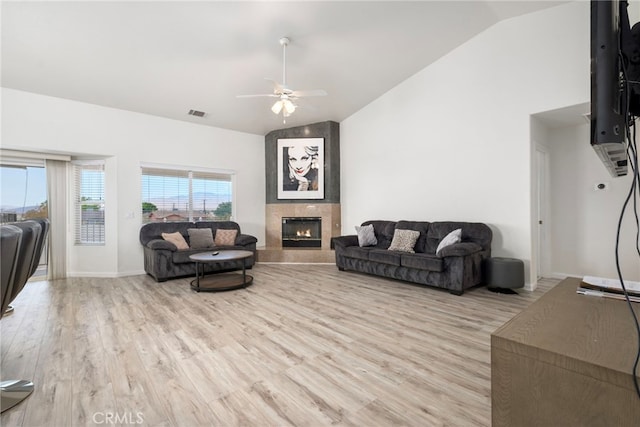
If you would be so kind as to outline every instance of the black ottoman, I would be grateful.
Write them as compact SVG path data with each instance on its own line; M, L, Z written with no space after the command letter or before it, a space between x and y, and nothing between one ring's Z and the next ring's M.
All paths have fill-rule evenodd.
M522 260L510 258L493 257L495 258L488 258L485 262L485 281L490 291L502 293L518 293L512 289L524 287L524 264Z

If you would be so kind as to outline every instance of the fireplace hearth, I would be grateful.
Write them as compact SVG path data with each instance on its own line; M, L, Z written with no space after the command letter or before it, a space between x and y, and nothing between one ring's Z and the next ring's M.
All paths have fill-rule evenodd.
M321 237L322 235L321 217L282 217L282 247L293 248L320 248L322 243Z

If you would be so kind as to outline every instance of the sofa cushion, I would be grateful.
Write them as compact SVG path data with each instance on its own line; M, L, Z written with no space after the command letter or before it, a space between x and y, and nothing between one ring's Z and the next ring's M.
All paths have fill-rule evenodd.
M348 246L344 248L344 256L351 258L363 260L369 260L369 254L371 250L371 247Z
M190 247L194 249L205 249L214 247L214 243L212 231L210 228L189 228L188 231Z
M482 223L456 222L444 222L432 222L429 227L427 235L427 247L425 252L435 254L437 247L442 239L453 230L460 228L462 229L462 242L473 242L478 244L485 250L491 250L492 235L492 231L486 224Z
M405 267L431 271L435 271L439 272L443 271L443 259L434 255L421 253L420 254L416 253L402 253L401 256L401 265Z
M140 241L143 246L146 246L151 240L162 239L162 233L170 233L179 232L184 236L188 235L187 228L193 228L194 224L187 222L170 222L153 222L144 224L140 230Z
M457 229L452 231L443 238L438 245L436 249L436 255L439 256L442 249L455 243L459 243L461 240L461 236L462 232L461 227Z
M410 221L402 220L397 222L396 229L411 230L419 231L420 235L414 247L414 251L417 253L424 253L426 250L427 233L429 228L430 222L424 221Z
M375 246L377 243L377 241L374 230L373 225L370 224L365 226L355 226L356 231L358 238L358 243L360 247L371 246Z
M388 249L389 251L414 252L414 247L420 235L420 231L398 229L396 228L394 232L394 236L391 244Z
M377 241L376 247L382 249L387 249L389 246L393 237L396 225L396 221L378 220L373 220L369 221L362 222L362 226L373 225Z
M189 246L184 238L180 232L168 233L164 233L163 231L162 235L162 238L172 243L176 246L178 250L189 249Z
M234 229L233 230L225 229L217 229L215 235L215 246L233 246L235 243L235 241L238 231Z
M227 229L231 230L234 229L238 230L238 234L242 233L241 232L239 224L233 221L197 221L194 225L198 228L208 228L212 229L213 233L218 229Z
M401 252L396 251L392 251L381 249L372 249L369 254L369 261L376 262L398 266L400 266L400 260Z

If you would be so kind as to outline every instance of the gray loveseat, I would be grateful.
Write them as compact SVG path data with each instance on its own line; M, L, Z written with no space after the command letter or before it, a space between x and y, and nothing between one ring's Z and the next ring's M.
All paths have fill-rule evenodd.
M189 256L196 253L218 250L231 249L252 251L254 256L245 259L245 268L251 268L255 263L255 256L257 238L250 235L242 234L239 225L232 221L201 221L197 222L165 222L149 223L142 226L139 237L144 251L144 268L146 272L159 282L175 278L189 276L195 276L195 263L190 260ZM199 248L177 249L175 244L163 239L162 233L170 233L179 232L190 245L189 230L195 228L210 228L215 239L216 230L237 230L234 246L217 246L211 249ZM236 262L225 262L221 263L204 264L204 273L237 269L242 267Z
M488 226L482 223L451 222L391 221L376 220L363 222L362 226L373 225L377 242L375 246L360 247L357 235L334 237L332 243L335 250L336 263L339 270L351 270L415 283L443 288L456 295L460 295L467 289L482 283L482 268L483 260L490 257L491 251L492 231ZM415 253L388 250L396 229L420 231L419 237L413 249ZM459 227L462 231L461 241L446 247L436 256L436 249L443 238Z

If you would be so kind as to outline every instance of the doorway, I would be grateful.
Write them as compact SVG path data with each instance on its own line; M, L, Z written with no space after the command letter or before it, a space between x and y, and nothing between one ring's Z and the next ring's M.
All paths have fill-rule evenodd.
M537 280L549 275L549 262L550 246L548 237L549 229L549 217L548 213L549 199L548 201L549 193L548 189L549 181L549 175L548 152L543 146L536 144L536 177L535 198L537 206L536 213L537 231L536 260L537 258L536 273Z
M1 224L40 218L48 218L48 210L46 176L44 161L38 161L31 159L12 159L3 157L0 163L0 220ZM30 280L43 280L47 277L48 254L48 237L47 237L37 269Z

